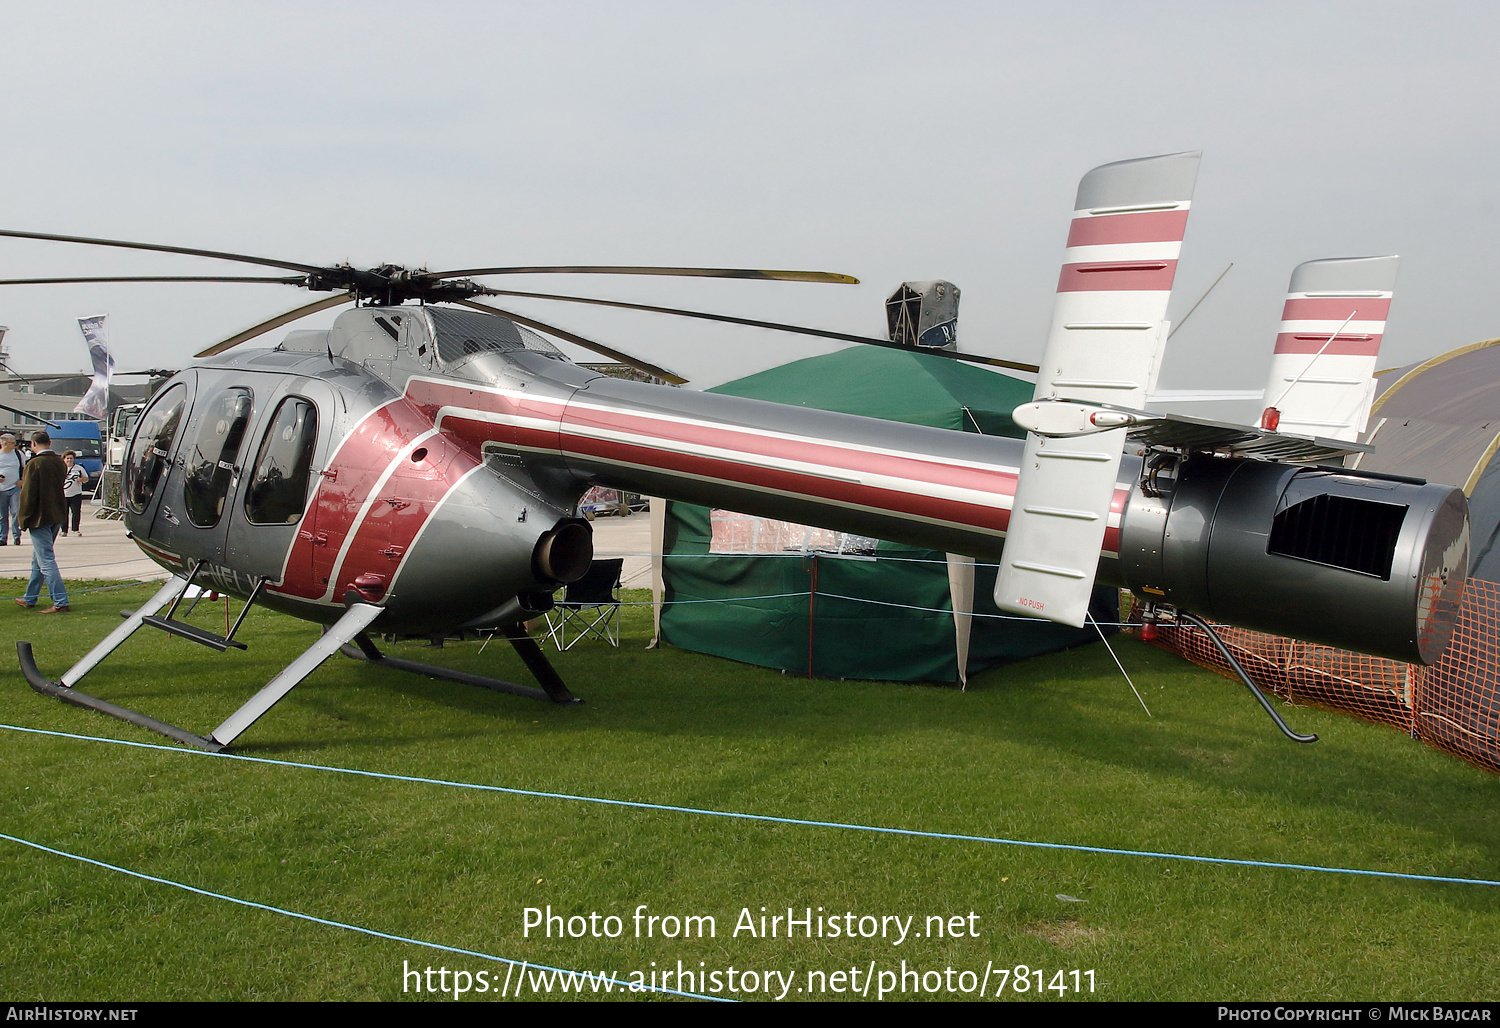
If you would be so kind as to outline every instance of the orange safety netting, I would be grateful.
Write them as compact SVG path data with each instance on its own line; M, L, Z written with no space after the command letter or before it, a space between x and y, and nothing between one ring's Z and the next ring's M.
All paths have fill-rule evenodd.
M1423 667L1239 629L1219 628L1220 635L1253 680L1263 688L1291 702L1315 704L1395 727L1427 743L1492 771L1500 772L1500 586L1484 580L1468 579L1452 644L1436 665ZM1155 644L1232 677L1233 673L1208 638L1195 627L1160 627Z

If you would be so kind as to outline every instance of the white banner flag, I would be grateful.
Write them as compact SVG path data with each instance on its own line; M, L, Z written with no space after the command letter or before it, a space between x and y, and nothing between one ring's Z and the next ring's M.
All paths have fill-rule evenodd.
M77 320L87 343L93 368L93 379L87 392L74 408L75 412L83 413L96 420L104 420L107 414L109 384L114 365L113 359L109 352L105 330L105 314Z

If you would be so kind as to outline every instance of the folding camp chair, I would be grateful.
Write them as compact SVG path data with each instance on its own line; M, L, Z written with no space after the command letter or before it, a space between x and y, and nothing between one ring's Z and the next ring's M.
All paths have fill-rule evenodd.
M595 560L583 577L567 586L564 597L546 615L548 635L560 651L568 649L590 634L618 648L620 602L615 592L620 586L623 557L604 560ZM569 642L568 631L570 624L577 632Z

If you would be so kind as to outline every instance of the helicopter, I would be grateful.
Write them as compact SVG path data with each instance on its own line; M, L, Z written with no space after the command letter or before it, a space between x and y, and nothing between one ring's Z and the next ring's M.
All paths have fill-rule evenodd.
M40 673L28 642L17 643L21 667L33 689L211 751L223 750L336 651L382 666L558 703L579 702L523 625L551 608L553 592L587 573L593 554L591 525L574 512L583 491L599 485L903 542L1000 563L995 600L1004 609L1081 626L1095 581L1131 589L1146 601L1147 620L1218 621L1418 663L1437 660L1451 636L1468 561L1467 505L1460 489L1349 469L1336 462L1369 449L1356 442L1164 415L1143 410L1166 341L1165 315L1200 157L1191 152L1105 164L1081 180L1050 332L1040 367L945 350L929 356L1039 371L1035 400L1015 411L1025 442L616 379L575 365L542 332L623 361L669 383L682 381L668 369L476 298L517 296L641 309L883 345L891 341L674 308L492 288L474 280L512 273L638 274L836 283L855 280L825 272L625 267L491 267L442 271L309 265L217 251L9 230L3 236L186 254L279 268L289 277L174 276L6 280L2 284L96 281L270 281L331 294L222 340L165 383L142 412L123 460L121 504L134 542L171 575L161 589L56 681ZM78 683L140 628L150 626L222 651L233 646L248 609L257 604L324 626L321 637L211 732L201 735L79 691ZM422 634L491 628L509 640L538 684L531 687L388 656L371 634ZM1369 288L1370 265L1329 261L1319 289L1356 307L1336 332L1380 333L1370 295L1389 297L1383 263ZM243 598L239 619L221 636L174 616L195 586ZM293 331L269 350L236 347L313 312L351 304L326 331ZM1251 682L1241 676L1281 730L1300 742Z

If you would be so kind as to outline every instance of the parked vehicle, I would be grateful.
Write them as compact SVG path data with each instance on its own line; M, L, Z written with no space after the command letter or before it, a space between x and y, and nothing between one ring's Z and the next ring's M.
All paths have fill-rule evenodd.
M134 432L134 427L145 405L143 402L117 405L111 416L107 453L106 466L117 470L121 466L124 452Z
M53 448L58 454L72 449L77 455L77 462L89 475L86 489L91 492L97 487L103 467L104 452L99 423L92 420L68 420L57 422L57 427L46 429L53 440Z

